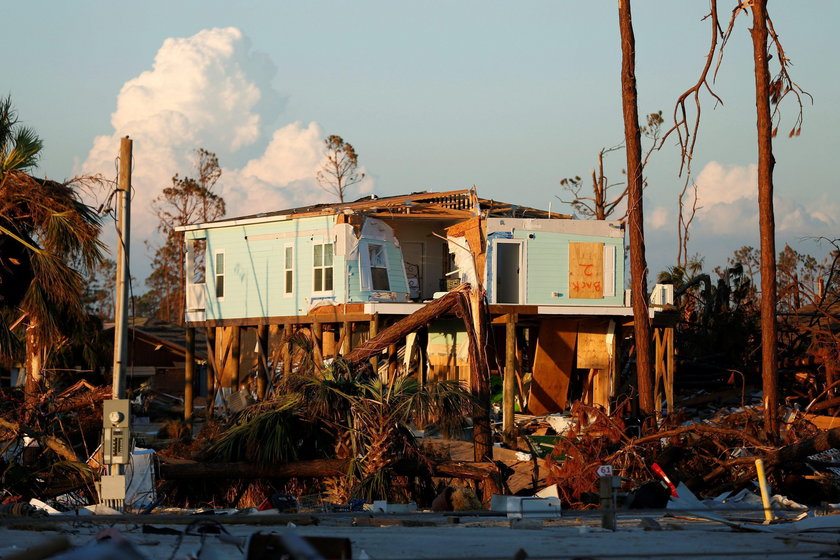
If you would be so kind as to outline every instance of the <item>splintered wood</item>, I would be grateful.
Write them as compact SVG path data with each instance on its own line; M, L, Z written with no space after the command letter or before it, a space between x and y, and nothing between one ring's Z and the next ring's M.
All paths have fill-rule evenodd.
M603 274L604 244L588 242L569 242L569 298L592 299L599 299L604 297Z

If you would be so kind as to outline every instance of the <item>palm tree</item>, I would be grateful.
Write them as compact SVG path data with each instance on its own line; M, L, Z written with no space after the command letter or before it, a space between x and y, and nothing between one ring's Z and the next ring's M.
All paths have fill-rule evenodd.
M85 316L82 297L84 285L80 270L90 270L101 261L103 246L99 240L100 220L95 211L80 200L77 189L86 179L76 179L63 183L35 178L28 173L36 166L43 143L31 129L19 125L16 113L8 96L0 101L0 288L0 331L5 335L0 341L0 354L9 359L19 350L10 331L19 326L25 327L26 396L28 401L33 398L43 377L43 369L51 353L68 341L74 328L84 322Z
M312 368L289 375L277 389L277 394L266 402L254 405L244 418L227 431L211 449L211 456L221 461L250 460L265 464L282 463L312 455L314 450L301 444L301 440L310 442L317 438L320 444L332 445L332 449L321 448L321 454L350 461L347 476L326 479L328 493L335 502L346 503L352 496L369 500L395 498L393 483L397 463L402 460L415 461L423 465L427 460L408 427L412 422L422 426L433 422L449 433L460 427L474 405L474 398L456 381L433 382L422 385L404 375L386 383L365 368L338 359L322 371ZM310 428L317 428L321 437L312 432Z

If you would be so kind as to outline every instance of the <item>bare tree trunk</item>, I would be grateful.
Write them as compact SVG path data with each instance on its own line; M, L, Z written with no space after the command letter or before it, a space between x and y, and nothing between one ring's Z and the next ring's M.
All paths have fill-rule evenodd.
M631 13L630 0L618 0L622 58L621 85L627 161L628 199L628 222L630 250L631 285L636 355L636 367L640 409L643 414L652 414L654 410L651 370L651 328L648 315L647 272L645 253L642 194L643 190L643 168L641 154L640 126L638 116L635 70L635 43Z
M767 42L768 38L766 0L755 0L752 6L753 26L750 31L752 36L755 68L758 152L758 198L760 227L761 279L761 301L760 306L762 342L762 372L765 432L774 439L778 438L777 410L777 327L775 314L777 297L775 250L775 233L773 199L773 170L775 163L772 151L772 126L770 104L770 76L768 66Z
M26 403L33 402L37 397L43 377L43 367L42 354L37 333L37 324L31 322L28 326L26 332L26 345L25 350L26 356L25 365L25 385L24 390Z

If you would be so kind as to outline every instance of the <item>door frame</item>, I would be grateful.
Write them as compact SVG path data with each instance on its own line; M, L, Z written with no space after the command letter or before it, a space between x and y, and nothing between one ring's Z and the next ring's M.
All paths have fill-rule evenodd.
M491 303L496 304L525 305L527 292L526 288L527 284L527 244L525 239L494 239L495 257L493 260L493 295ZM499 279L498 268L500 261L498 247L503 244L515 244L519 246L519 276L518 303L512 304L508 302L498 302L499 290Z

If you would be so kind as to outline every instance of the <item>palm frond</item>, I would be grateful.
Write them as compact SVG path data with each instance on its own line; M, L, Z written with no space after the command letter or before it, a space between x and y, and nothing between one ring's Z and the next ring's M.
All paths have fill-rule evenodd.
M39 154L43 147L43 142L37 135L34 130L28 127L18 127L11 132L12 136L11 140L7 145L0 162L0 167L3 171L16 170L27 170L36 166L39 158Z
M308 425L294 412L300 400L294 396L283 399L277 399L268 405L264 403L244 412L237 423L222 434L219 441L211 446L207 452L215 460L224 462L245 460L265 465L290 462L298 459L303 440L308 438L313 429Z

